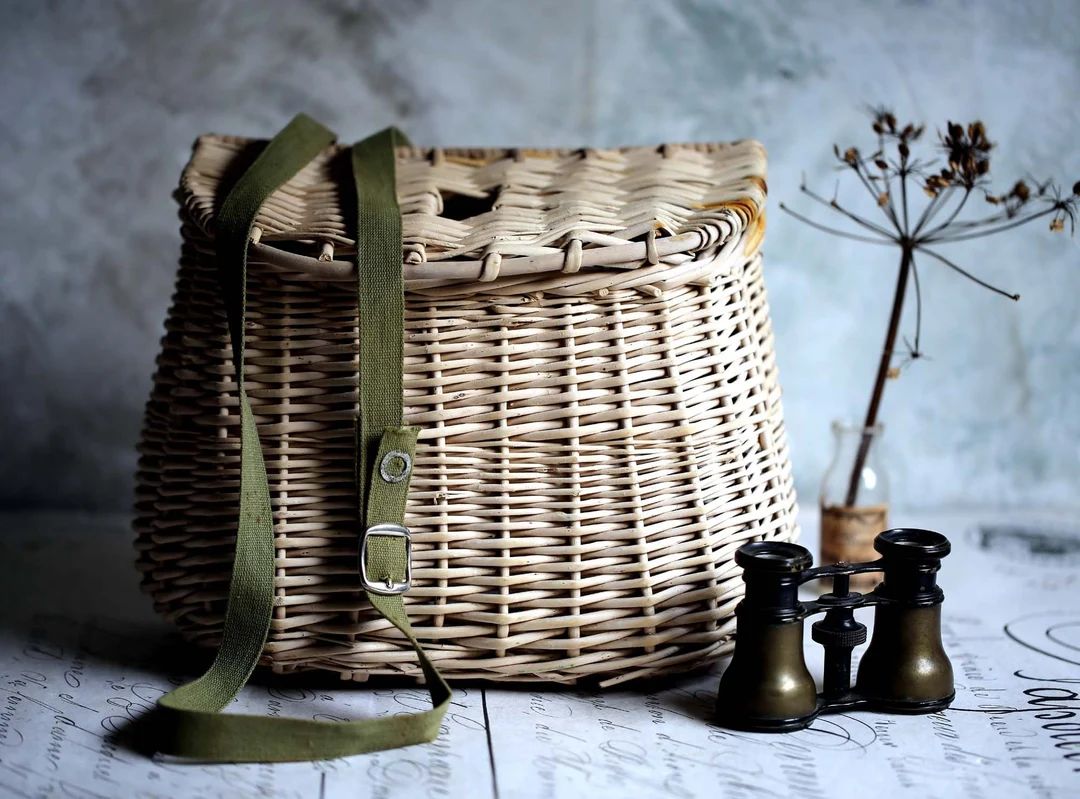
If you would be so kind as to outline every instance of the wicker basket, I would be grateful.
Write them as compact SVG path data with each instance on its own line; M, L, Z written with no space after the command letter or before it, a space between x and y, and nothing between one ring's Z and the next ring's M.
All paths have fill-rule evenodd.
M406 518L413 535L413 587L406 598L409 615L431 658L448 677L568 682L594 677L603 684L692 668L727 651L742 586L732 556L742 542L795 537L795 507L759 250L764 230L765 156L758 143L575 151L398 149L397 183L402 212L406 289L404 382L406 422L422 428ZM269 199L259 214L249 252L246 381L270 478L276 533L276 608L262 661L278 671L323 668L360 681L372 674L417 674L412 648L365 603L356 575L357 515L353 467L357 380L357 317L348 190L342 148L330 147ZM197 142L179 189L184 247L140 448L136 526L139 570L157 609L203 646L219 643L235 537L239 457L238 403L214 255L215 209L227 184L255 157L257 142L208 135Z

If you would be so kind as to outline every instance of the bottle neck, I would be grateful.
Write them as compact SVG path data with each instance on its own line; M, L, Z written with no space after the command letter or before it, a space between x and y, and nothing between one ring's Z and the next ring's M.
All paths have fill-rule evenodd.
M834 455L833 464L847 468L855 463L861 449L866 446L863 461L866 466L875 464L880 441L883 435L883 429L881 425L867 428L862 426L848 425L834 422L832 427L834 444Z
M833 457L823 479L820 499L823 507L846 507L853 504L859 508L882 508L888 503L888 482L880 456L880 441L883 435L882 425L869 427L833 422L832 427L834 443ZM852 480L856 481L855 502L850 501Z
M834 422L832 428L834 443L838 452L842 453L849 452L853 455L862 444L864 438L868 439L872 447L879 442L885 432L881 424L869 427Z

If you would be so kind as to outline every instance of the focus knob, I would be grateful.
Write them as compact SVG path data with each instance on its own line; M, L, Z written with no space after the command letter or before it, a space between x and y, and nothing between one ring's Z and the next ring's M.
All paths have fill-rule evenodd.
M812 625L812 639L816 642L826 646L836 646L848 648L853 648L867 642L867 626L850 618L843 626L827 620L818 621Z

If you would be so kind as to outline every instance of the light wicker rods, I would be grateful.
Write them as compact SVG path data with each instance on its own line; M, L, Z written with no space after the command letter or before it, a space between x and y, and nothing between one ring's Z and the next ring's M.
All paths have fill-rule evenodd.
M736 143L604 151L399 150L398 187L402 205L406 291L404 382L406 422L422 428L406 521L414 536L414 586L406 598L410 619L432 658L449 678L613 682L693 668L727 650L741 587L732 553L745 540L793 538L795 506L759 251L764 227L764 155L758 144ZM275 511L278 598L263 661L277 670L330 669L349 679L418 672L410 647L364 602L356 574L357 516L353 469L358 349L349 181L340 149L330 148L267 201L259 215L249 265L246 387L259 425ZM258 146L235 137L200 138L180 185L184 248L140 448L136 526L139 569L157 608L197 642L214 646L220 635L236 528L240 417L214 257L214 208Z

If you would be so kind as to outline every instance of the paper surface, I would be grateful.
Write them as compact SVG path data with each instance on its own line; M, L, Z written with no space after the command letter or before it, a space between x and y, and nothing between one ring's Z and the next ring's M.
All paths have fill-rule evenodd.
M822 797L873 792L881 796L960 797L1080 796L1080 558L1079 526L1060 519L1033 526L953 515L913 520L951 536L955 551L943 564L945 645L956 672L957 696L952 709L928 716L892 716L861 711L821 717L806 731L781 735L736 733L714 726L711 715L718 678L715 674L610 692L513 688L458 688L439 740L429 745L315 764L201 766L153 760L135 751L111 734L145 712L160 694L194 673L190 648L149 610L149 601L138 592L123 518L0 517L7 578L0 590L0 797L452 797L518 799L537 797ZM421 688L375 688L308 677L295 684L264 683L246 689L232 710L325 718L354 718L426 707L427 695ZM819 671L820 649L807 638L807 662Z

